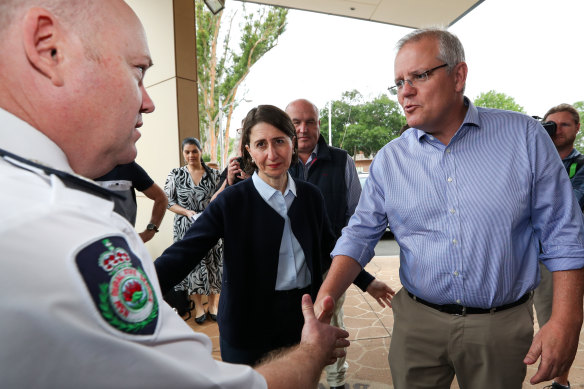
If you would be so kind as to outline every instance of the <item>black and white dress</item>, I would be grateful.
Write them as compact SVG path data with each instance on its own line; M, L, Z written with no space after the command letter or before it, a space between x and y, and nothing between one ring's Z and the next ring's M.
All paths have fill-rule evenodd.
M164 189L169 200L168 207L176 204L186 209L200 213L205 209L215 191L220 178L220 172L215 169L208 168L202 177L198 185L195 185L187 167L188 166L172 169L167 178ZM186 290L191 294L219 294L221 289L223 243L220 239L216 246L211 249L206 256L184 280L174 288L177 290ZM191 219L183 215L175 214L173 228L173 237L175 242L181 240L192 223Z

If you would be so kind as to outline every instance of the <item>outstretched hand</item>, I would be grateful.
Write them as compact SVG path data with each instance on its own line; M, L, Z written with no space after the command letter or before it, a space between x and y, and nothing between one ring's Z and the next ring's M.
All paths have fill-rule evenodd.
M318 296L313 308L316 318L321 322L326 324L330 324L334 310L334 299L330 296L324 296L326 297L319 299Z
M385 306L392 307L391 301L396 293L385 283L375 278L368 286L366 290L371 296L375 298L379 305L383 308L385 308Z
M350 334L346 331L329 325L330 320L334 307L334 300L329 296L325 297L322 302L323 310L321 316L317 319L312 301L310 295L306 294L302 297L302 310L305 322L302 332L300 347L310 347L314 353L321 353L322 366L334 363L337 358L345 356L347 352L343 349L349 346L350 342L347 339ZM328 317L328 322L323 322L322 317Z

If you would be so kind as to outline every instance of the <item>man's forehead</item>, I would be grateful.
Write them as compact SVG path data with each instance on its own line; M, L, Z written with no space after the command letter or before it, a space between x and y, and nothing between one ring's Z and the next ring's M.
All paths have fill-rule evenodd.
M396 55L394 63L394 71L397 76L398 72L402 74L408 74L416 72L420 70L426 70L425 68L432 63L433 60L437 58L438 54L438 48L434 39L427 38L422 38L420 40L409 42L402 46Z
M314 108L311 104L302 103L298 103L292 105L289 110L289 113L292 119L297 118L308 119L312 118L316 119L317 115Z
M567 111L559 111L548 115L547 119L554 117L557 119L560 118L566 121L574 122L574 120L571 113Z

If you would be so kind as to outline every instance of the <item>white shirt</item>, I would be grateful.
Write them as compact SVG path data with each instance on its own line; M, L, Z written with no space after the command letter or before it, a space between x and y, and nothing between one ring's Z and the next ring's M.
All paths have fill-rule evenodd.
M83 191L67 187L61 179L38 170L31 172L0 158L0 311L0 388L80 388L267 388L264 378L249 367L216 361L211 357L212 345L208 337L194 332L162 299L152 260L140 238L129 223L113 211L113 202ZM9 113L0 109L0 148L23 157L34 159L59 170L72 172L65 155L58 146L44 135Z
M252 178L254 186L266 203L278 213L285 221L281 244L279 254L278 271L275 290L287 290L307 287L311 282L310 272L306 263L304 253L298 241L292 232L290 220L287 213L296 196L296 188L295 183L289 173L287 186L283 194L262 180L257 173L253 173Z

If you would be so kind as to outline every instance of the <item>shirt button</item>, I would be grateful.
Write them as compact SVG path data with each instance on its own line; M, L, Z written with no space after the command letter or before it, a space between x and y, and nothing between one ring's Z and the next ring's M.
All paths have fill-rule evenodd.
M456 301L457 304L461 305L461 301L462 300L458 299Z
M455 246L458 242L457 239L453 239L452 242Z
M450 182L454 181L453 180L453 178L452 177L448 177L447 181Z
M456 212L455 209L450 209L450 213L453 214Z
M431 140L434 140L434 137L433 136L429 136L430 141Z
M459 272L458 271L454 271L453 275L454 273L454 276L459 276Z
M446 151L447 153L451 153L451 149L447 148L449 149L446 149Z

